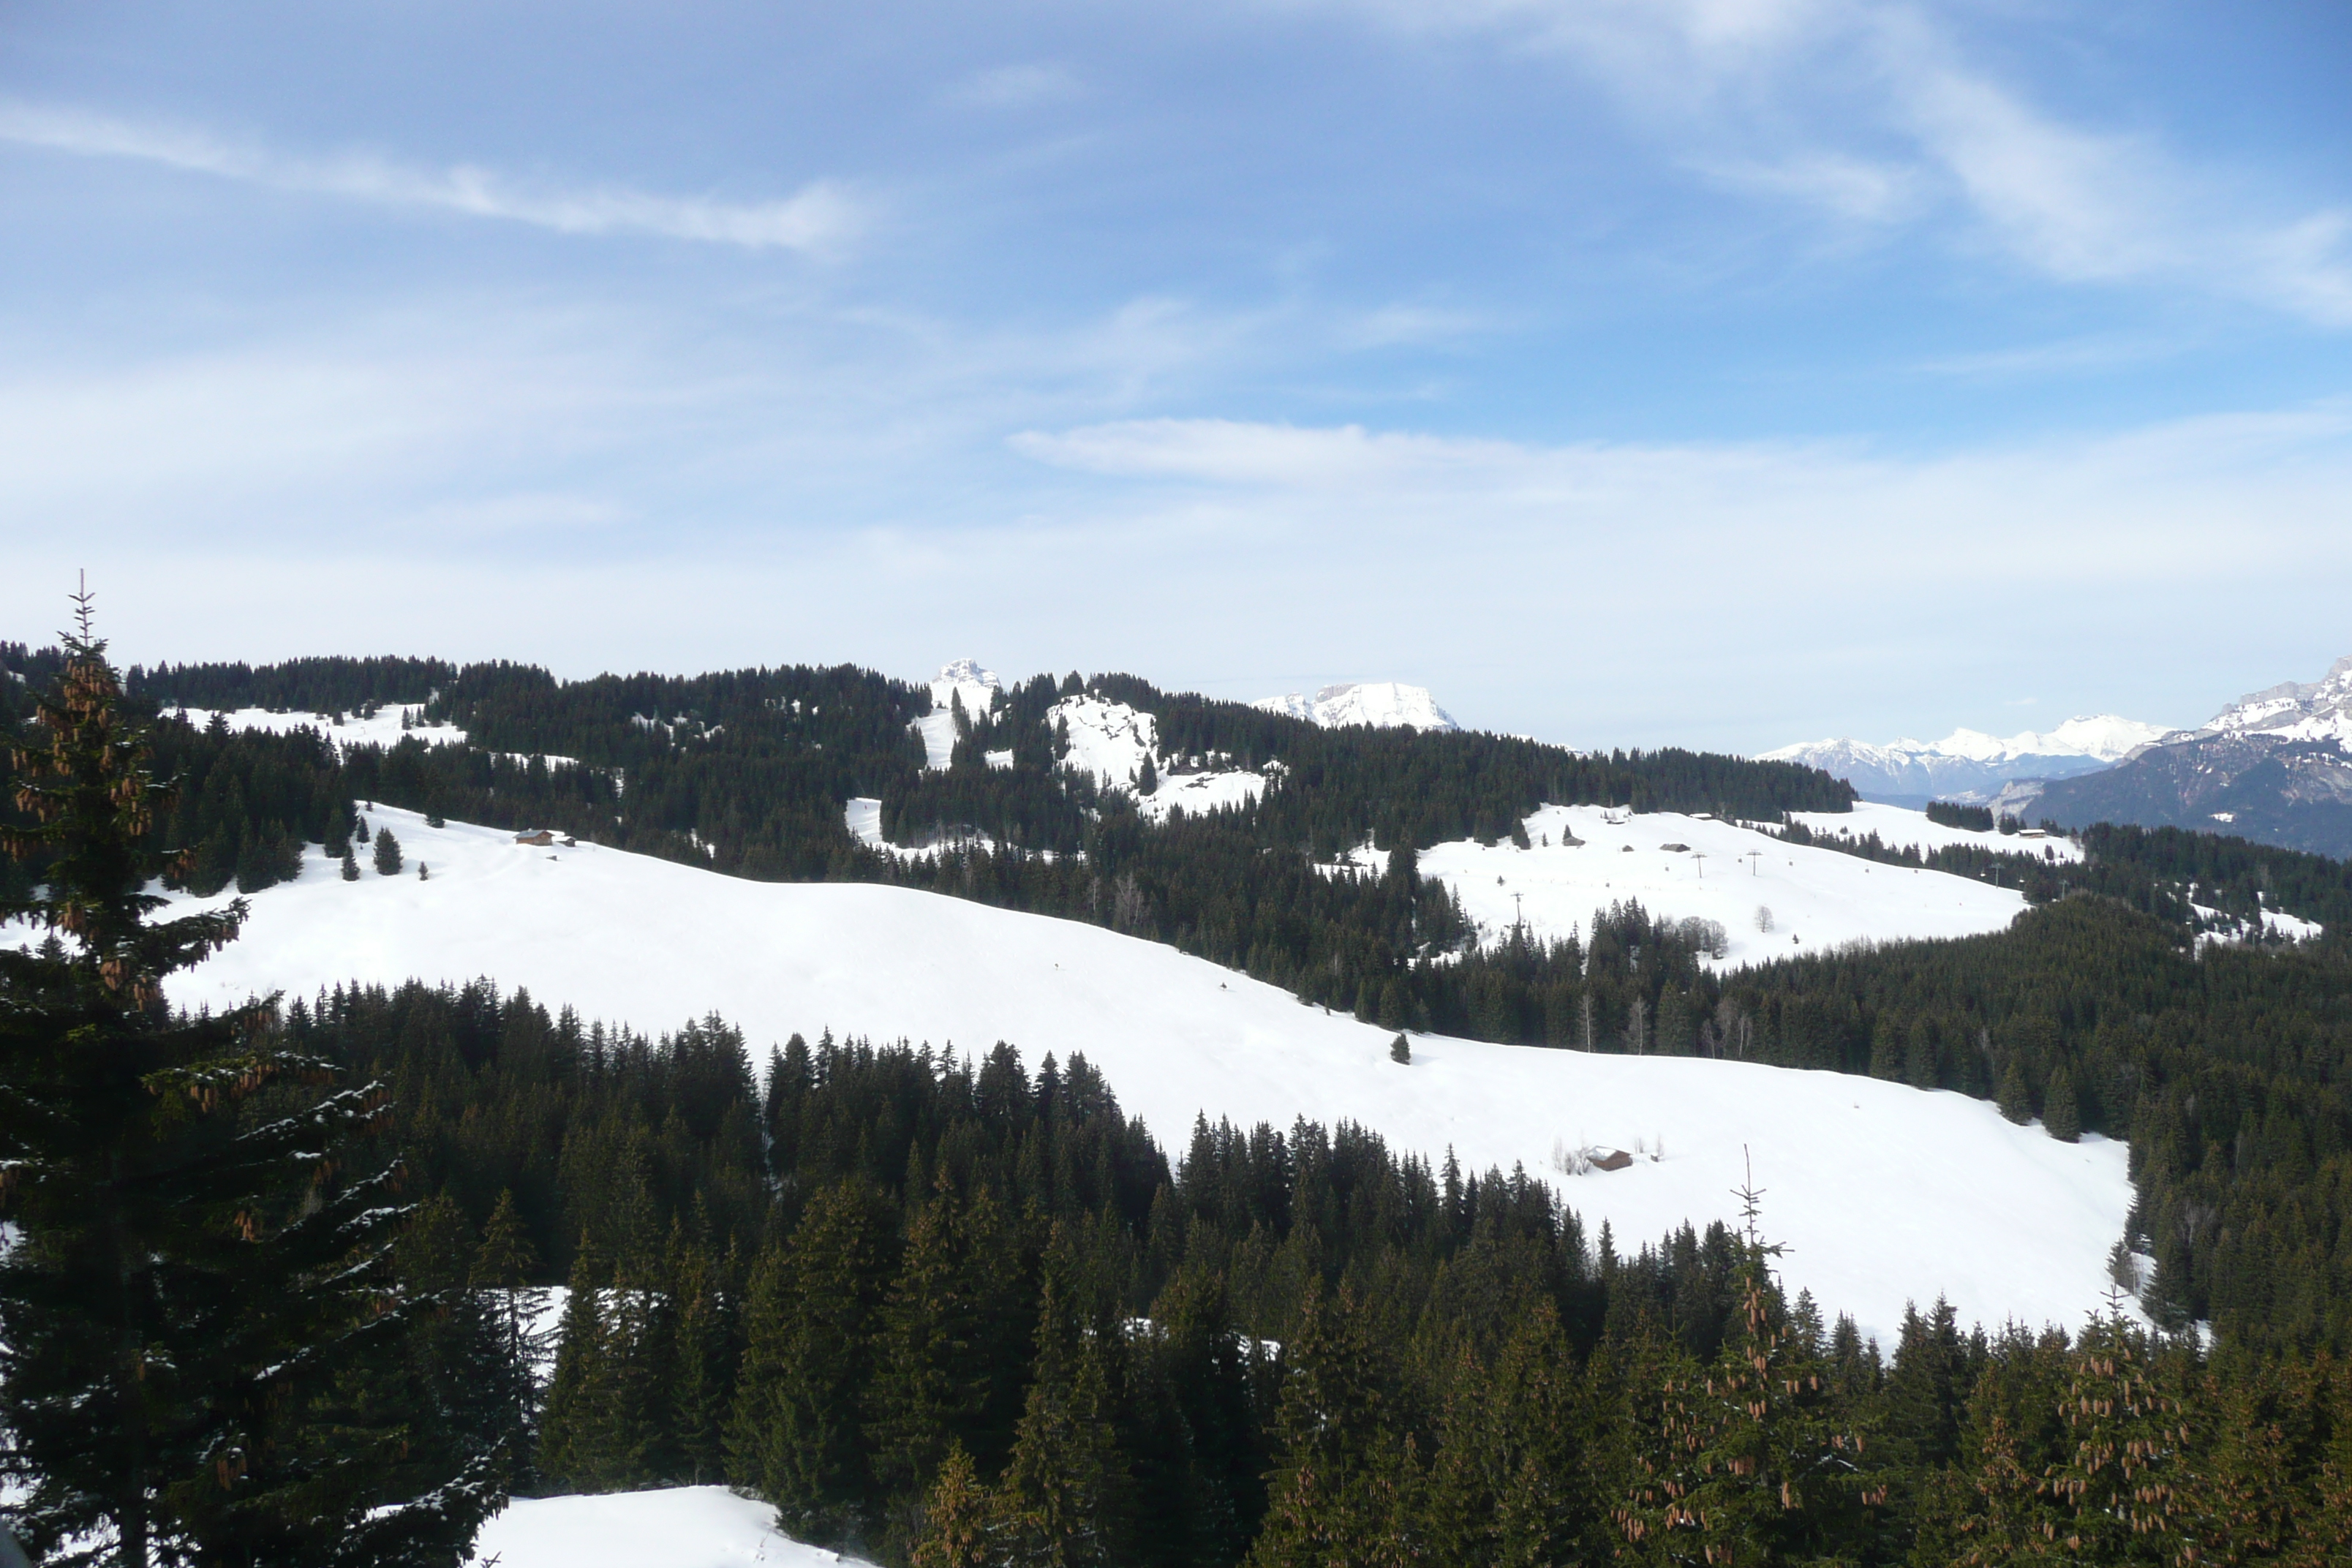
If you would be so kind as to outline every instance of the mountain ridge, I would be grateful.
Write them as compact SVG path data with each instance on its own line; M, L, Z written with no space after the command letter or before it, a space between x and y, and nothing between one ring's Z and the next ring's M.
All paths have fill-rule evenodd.
M1391 681L1332 683L1319 688L1311 699L1298 692L1259 700L1250 706L1328 728L1360 724L1379 728L1411 727L1426 731L1455 731L1461 727L1435 700L1427 688Z
M1932 796L1977 802L1990 799L2012 779L2065 777L2102 770L2173 731L2114 714L2079 715L2047 731L2024 731L2004 738L1964 727L1934 742L1904 738L1881 745L1843 738L1799 742L1758 754L1759 760L1790 762L1819 768L1846 781L1866 795L1893 798Z
M2017 789L2011 805L2072 827L2098 820L2222 833L2342 858L2352 858L2352 655L2336 659L2318 682L2287 681L2244 695L2195 730L2172 731L2101 773Z

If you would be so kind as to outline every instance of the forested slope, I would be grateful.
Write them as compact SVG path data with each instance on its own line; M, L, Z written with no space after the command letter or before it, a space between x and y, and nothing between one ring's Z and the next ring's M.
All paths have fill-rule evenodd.
M1100 1561L1176 1565L1414 1560L1473 1565L1613 1560L2008 1564L2060 1538L2076 1563L2140 1563L2149 1531L2206 1561L2330 1562L2352 1542L2352 1383L2327 1359L2204 1357L2107 1318L2079 1334L1971 1331L1928 1307L1884 1348L1863 1343L1829 1303L1785 1300L1769 1280L1769 1198L1752 1235L1684 1232L1643 1246L1589 1234L1540 1182L1397 1159L1363 1128L1199 1126L1176 1161L1124 1117L1111 1087L1077 1059L1029 1073L1003 1047L982 1060L795 1037L756 1075L739 1035L712 1018L656 1041L564 1017L480 986L341 991L289 1014L301 1047L396 1085L404 1147L431 1191L435 1247L496 1287L527 1259L571 1282L546 1396L509 1413L530 1437L524 1489L605 1489L725 1479L776 1503L785 1530L898 1562Z

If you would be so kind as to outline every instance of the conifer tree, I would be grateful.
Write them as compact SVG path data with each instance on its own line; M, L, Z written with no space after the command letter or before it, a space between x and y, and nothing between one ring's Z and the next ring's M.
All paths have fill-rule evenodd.
M558 1334L556 1355L543 1404L536 1465L541 1473L564 1483L584 1483L600 1465L597 1408L611 1380L611 1354L601 1299L609 1286L608 1264L592 1237L584 1236L575 1252Z
M1741 1188L1747 1224L1734 1276L1735 1314L1711 1366L1673 1368L1654 1390L1633 1389L1637 1398L1654 1402L1656 1423L1635 1453L1629 1487L1613 1517L1634 1561L1667 1564L1695 1558L1726 1568L1830 1557L1860 1509L1886 1501L1886 1479L1865 1467L1857 1435L1840 1426L1820 1352L1817 1318L1810 1332L1779 1301L1766 1262L1780 1249L1761 1240L1757 1228L1759 1194L1752 1186Z
M2189 1517L2189 1426L2183 1405L2163 1368L2154 1365L2147 1336L2123 1318L2119 1304L2084 1329L2071 1362L2069 1386L2060 1410L2071 1440L2071 1454L2049 1477L2048 1491L2068 1518L2060 1529L2066 1551L2080 1558L2104 1563L2169 1560L2168 1542L2182 1533Z
M1270 1478L1266 1519L1247 1560L1252 1568L1286 1568L1295 1563L1344 1563L1379 1568L1412 1563L1419 1551L1405 1502L1412 1467L1391 1419L1385 1377L1349 1287L1329 1299L1310 1282L1284 1381L1276 1423L1279 1445L1276 1467Z
M991 1190L982 1185L968 1201L958 1193L950 1173L941 1169L929 1201L908 1221L903 1259L879 1318L878 1361L868 1398L867 1433L877 1479L891 1488L927 1484L951 1441L963 1441L980 1461L1006 1452L1013 1420L992 1421L1018 1384L1017 1330L1013 1328L1020 1271L1007 1217Z
M2021 1058L2013 1054L2001 1073L1996 1098L1996 1104L2002 1116L2012 1122L2021 1125L2028 1124L2033 1117L2031 1091Z
M2324 1508L2311 1508L2300 1492L2325 1429L2326 1414L2315 1408L2317 1381L2308 1367L2271 1366L2252 1369L2225 1388L2210 1373L2199 1379L2189 1401L2200 1441L2196 1473L2188 1479L2189 1531L2207 1562L2230 1564L2277 1561L2299 1534L2296 1514L2303 1511L2315 1526ZM2324 1528L2308 1531L2324 1540Z
M388 877L396 875L404 868L399 843L387 826L378 829L374 838L373 861L375 868L380 875Z
M1006 1561L1043 1568L1103 1568L1113 1560L1118 1503L1114 1489L1120 1467L1108 1418L1109 1391L1100 1342L1081 1323L1069 1289L1075 1260L1060 1227L1049 1255L1038 1321L1036 1358L1010 1458L993 1500L995 1531Z
M2048 1136L2061 1142L2078 1142L2081 1136L2081 1121L2073 1080L2063 1064L2053 1071L2044 1092L2042 1120Z
M980 1480L971 1458L958 1442L950 1446L927 1498L923 1527L911 1551L912 1568L982 1568L1002 1559L992 1554L995 1547L995 1507L989 1490Z
M813 1198L788 1246L768 1248L756 1264L745 1310L745 1349L727 1437L731 1478L776 1504L784 1531L797 1538L828 1542L854 1539L874 1499L855 1413L873 1373L871 1347L889 1270L886 1238L890 1220L879 1191L855 1177L824 1189Z
M724 1267L699 1240L677 1250L668 1272L671 1333L668 1384L671 1433L675 1447L674 1479L691 1486L721 1480L725 1469L724 1430L733 1391L734 1332Z
M1430 1546L1436 1559L1451 1563L1511 1564L1568 1563L1599 1547L1587 1538L1597 1522L1583 1445L1592 1429L1594 1413L1585 1401L1553 1303L1540 1299L1535 1310L1517 1326L1491 1368L1479 1366L1465 1349L1450 1394L1429 1489Z
M510 1384L501 1427L518 1479L527 1474L535 1449L538 1409L536 1384L529 1372L540 1359L541 1346L533 1340L526 1292L539 1262L509 1190L502 1188L469 1267L468 1284L473 1290L486 1296L507 1364L521 1373Z
M172 791L150 776L148 735L127 719L84 594L58 681L35 706L44 740L15 750L18 804L32 826L0 828L0 847L41 862L42 886L0 910L52 933L36 952L0 946L0 1201L19 1238L0 1258L0 1403L30 1486L16 1521L37 1555L76 1536L110 1540L117 1563L144 1568L158 1551L222 1562L366 1563L461 1552L499 1493L489 1455L409 1441L431 1413L387 1406L425 1300L402 1301L393 1273L395 1166L369 1170L351 1147L387 1110L381 1086L334 1090L331 1066L285 1046L273 998L194 1019L169 1011L162 982L236 939L245 906L152 922L163 900L141 890L167 863L146 844Z
M361 875L353 850L347 843L341 857L340 874L342 880L349 881L358 880Z
M2062 1516L2050 1500L2045 1480L2034 1468L2018 1434L2004 1414L1991 1415L1973 1469L1960 1496L1952 1531L1957 1568L1997 1568L2079 1561L2074 1554L2062 1551L2058 1538Z

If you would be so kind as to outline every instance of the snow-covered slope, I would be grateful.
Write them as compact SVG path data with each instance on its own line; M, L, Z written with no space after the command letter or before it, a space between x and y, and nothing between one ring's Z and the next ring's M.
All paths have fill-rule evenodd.
M1791 817L1816 834L1863 839L1874 833L1889 848L1912 847L1925 854L1949 846L1969 846L1997 853L2026 854L2050 860L2074 862L2084 858L2081 847L2071 838L2028 837L1953 827L1929 821L1923 811L1864 801L1846 813L1790 813Z
M338 724L335 715L295 711L280 712L257 708L215 712L198 710L188 710L189 721L201 729L217 716L232 730L286 733L300 728L317 729L340 747L371 743L391 746L410 734L427 743L463 743L467 738L465 731L449 724L426 724L419 708L381 707L372 717L346 713Z
M1059 700L1048 712L1047 724L1058 738L1066 731L1067 747L1061 761L1070 768L1091 774L1101 788L1133 789L1147 758L1158 757L1156 717L1125 704L1085 694Z
M1265 710L1280 713L1322 726L1368 725L1374 727L1412 726L1420 730L1452 731L1459 726L1435 701L1428 689L1394 682L1350 682L1323 686L1310 699L1297 692L1262 700L1252 705Z
M2074 717L2051 731L1999 737L1963 728L1932 743L1904 738L1881 746L1843 738L1797 743L1762 753L1762 760L1793 762L1824 770L1869 795L1932 796L1973 801L1989 796L2009 779L2069 777L2111 766L2137 748L2159 740L2165 729L2113 715Z
M1675 1225L1732 1216L1744 1148L1752 1154L1773 1235L1791 1244L1786 1277L1885 1338L1906 1301L1948 1294L1964 1320L2074 1322L2098 1304L2132 1199L2121 1145L2095 1140L2066 1145L2004 1121L1989 1104L1866 1079L1704 1059L1590 1055L1423 1037L1408 1067L1389 1060L1386 1034L1174 950L1096 928L880 885L755 883L607 848L526 849L503 832L377 810L431 875L341 881L320 858L298 880L254 894L247 936L173 986L176 1002L220 1005L266 988L307 994L340 981L465 980L484 974L597 1017L662 1030L714 1009L743 1026L757 1047L824 1027L979 1049L1008 1039L1030 1060L1083 1051L1169 1147L1181 1150L1196 1114L1286 1126L1296 1118L1360 1121L1410 1152L1545 1173L1558 1149L1592 1145L1664 1152L1625 1171L1556 1178L1594 1232L1608 1218L1624 1246L1656 1237ZM1675 834L1695 843L1722 826L1635 817L1647 855L1591 845L1549 856L1664 863L1654 843ZM1943 879L1870 869L1850 856L1811 852L1853 871L1852 897L1918 898ZM1757 879L1727 858L1706 883L1750 882L1730 909L1753 907ZM1544 851L1496 852L1531 872Z
M1001 689L997 674L964 658L947 664L930 684L932 710L914 722L926 746L928 768L944 771L950 763L956 737L952 708L960 701L967 715L975 720L990 712Z
M468 1568L820 1568L857 1561L793 1541L775 1531L773 1506L737 1495L725 1487L705 1485L602 1495L517 1499L483 1527Z
M1137 797L1138 809L1150 820L1161 820L1176 806L1192 814L1256 800L1267 784L1266 774L1220 765L1223 759L1160 759L1154 715L1088 694L1061 700L1049 710L1047 722L1058 736L1066 732L1067 746L1063 765L1091 774L1101 788L1138 789L1145 760L1151 759L1159 778L1155 790Z
M1530 849L1464 841L1435 846L1419 855L1421 873L1445 880L1486 934L1499 937L1522 919L1534 937L1554 941L1588 927L1595 909L1635 900L1654 915L1713 920L1724 927L1728 947L1717 967L1733 966L1856 942L1958 937L2004 930L2026 906L2020 892L1944 873L1874 863L1840 851L1785 844L1739 824L1674 814L1631 815L1590 806L1550 807L1525 819ZM1865 805L1851 816L1818 814L1806 818L1819 831L1877 832L1891 844L1996 839L1995 847L2022 849L2018 840L1938 827L1916 812ZM1385 867L1384 855L1359 850L1349 861L1370 868ZM2072 843L2053 838L2031 847L2074 855ZM1770 930L1759 929L1766 910Z

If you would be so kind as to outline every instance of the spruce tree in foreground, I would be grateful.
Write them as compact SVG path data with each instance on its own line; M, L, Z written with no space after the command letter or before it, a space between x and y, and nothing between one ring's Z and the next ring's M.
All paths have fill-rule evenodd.
M386 877L398 875L404 867L399 843L388 827L379 827L374 838L373 863L378 873Z
M235 940L245 906L152 922L162 900L140 890L165 864L145 840L170 792L149 777L146 736L121 712L119 685L82 598L56 689L37 700L41 740L16 749L17 803L33 826L0 829L0 845L42 879L36 891L0 909L50 933L37 951L0 947L0 1211L19 1234L0 1261L0 1421L14 1436L9 1466L26 1489L15 1522L37 1559L53 1562L363 1564L446 1562L461 1553L499 1495L491 1458L450 1440L432 1411L397 1403L420 1301L401 1300L392 1269L394 1169L368 1170L352 1146L387 1110L379 1086L333 1091L331 1065L283 1048L273 1000L193 1019L167 1009L161 982Z

